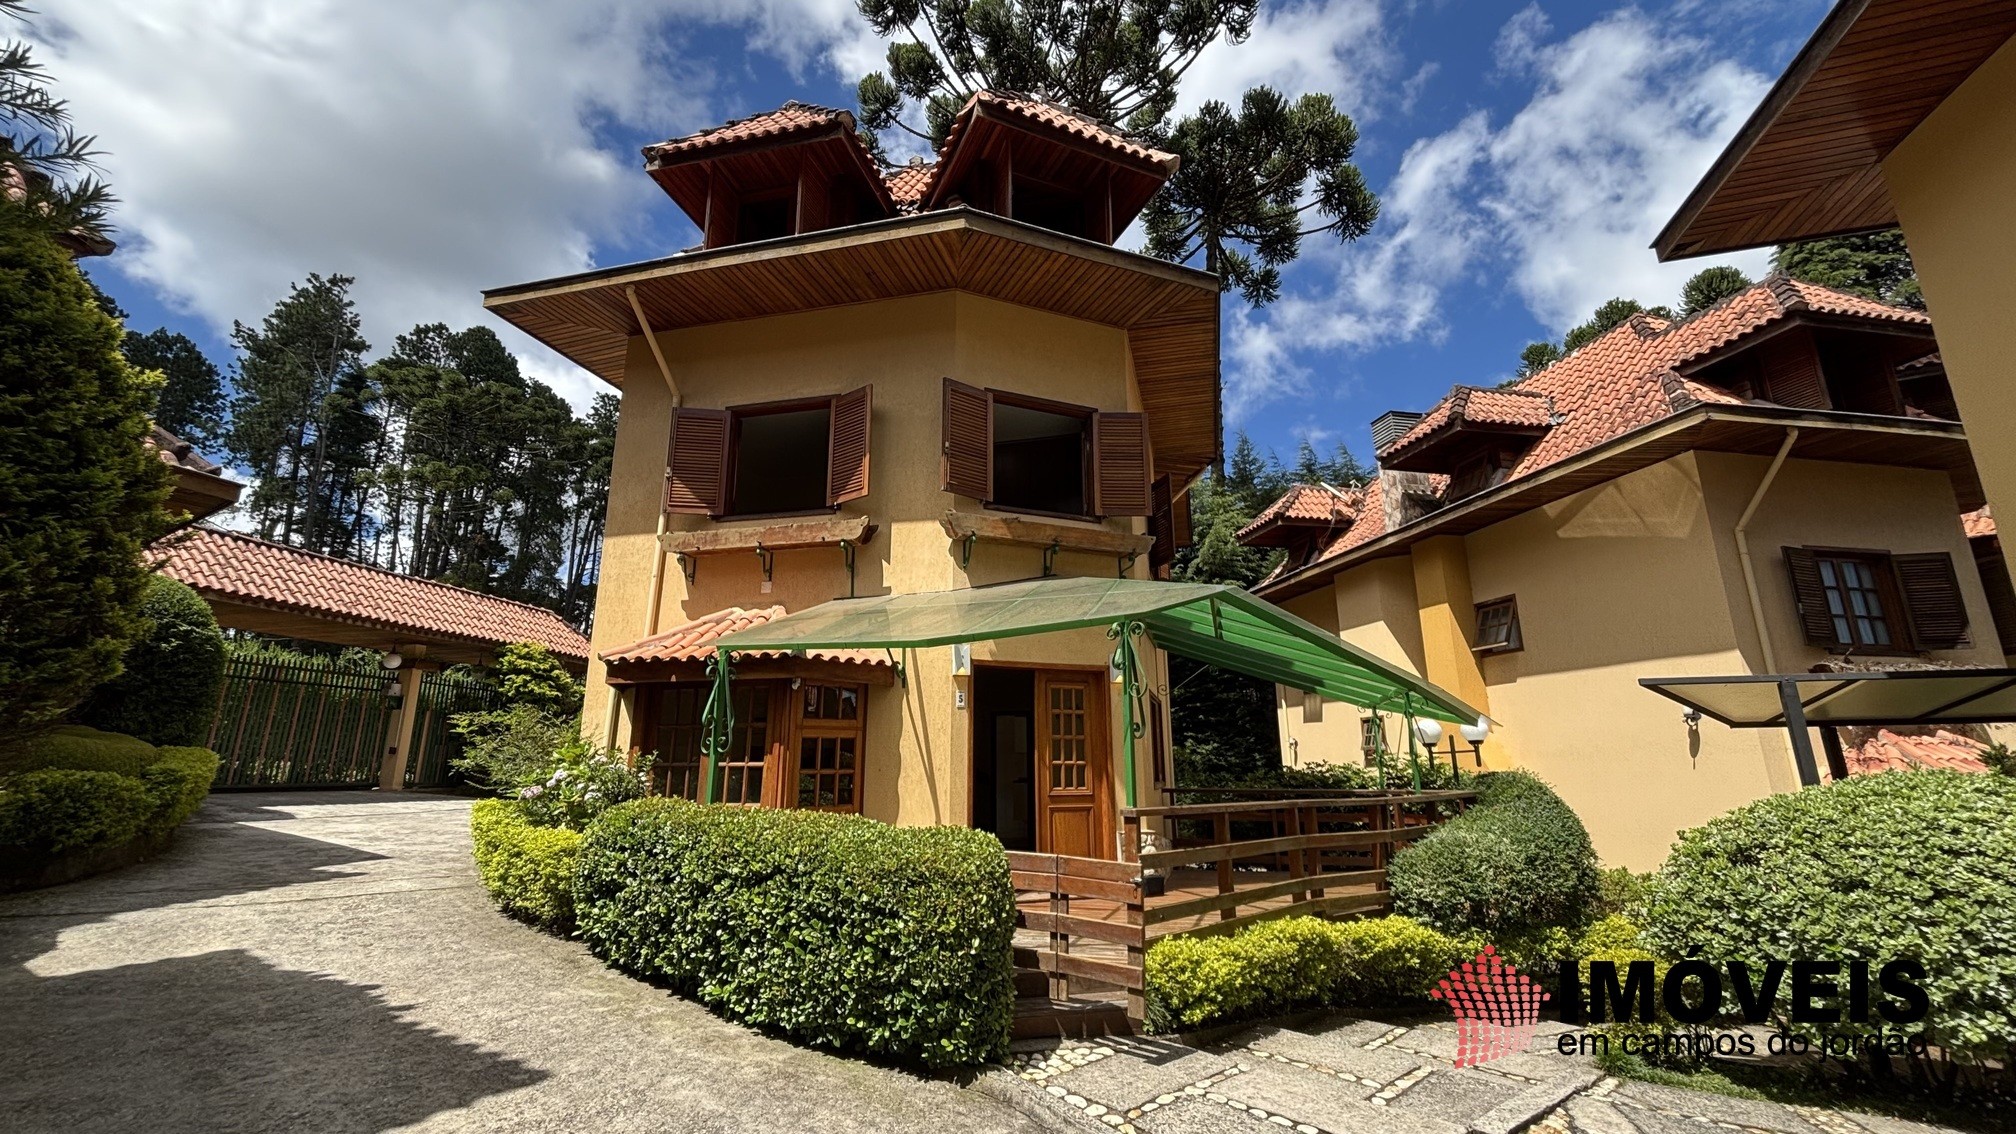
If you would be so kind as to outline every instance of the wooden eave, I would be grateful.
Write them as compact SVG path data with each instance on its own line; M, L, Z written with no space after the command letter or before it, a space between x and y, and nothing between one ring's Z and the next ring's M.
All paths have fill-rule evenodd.
M1126 330L1159 472L1183 483L1220 457L1219 281L1208 273L964 208L891 218L804 235L702 251L484 292L485 307L608 383L621 387L631 338L642 333L627 297L633 287L651 327L658 332L955 290Z
M1340 572L1375 559L1407 554L1414 543L1432 536L1468 534L1691 450L1771 455L1783 444L1788 426L1800 430L1791 458L1943 470L1952 478L1962 513L1979 507L1984 500L1963 427L1953 422L1764 406L1703 403L1635 429L1566 459L1468 498L1337 555L1323 559L1255 589L1262 596L1276 603L1319 588Z
M857 661L788 657L738 657L733 667L735 681L796 678L817 682L850 683L892 687L896 681L896 668L883 661ZM707 659L667 659L640 661L619 659L605 663L608 685L627 686L679 681L694 682L712 681Z
M1077 157L1082 169L1097 161L1117 174L1114 182L1113 227L1117 237L1174 171L1159 163L993 107L981 101L969 109L970 118L934 178L922 207L927 210L940 208L953 188L962 184L975 161L995 157L1018 136L1041 146L1053 147L1057 154ZM1046 164L1028 162L1028 153L1015 159L1016 172L1054 182L1079 179L1060 176Z
M414 629L384 622L218 593L197 587L198 593L205 599L221 626L282 637L378 650L392 649L405 643L426 645L429 659L454 664L488 665L502 643ZM585 673L587 658L556 653L555 657L573 673Z
M1353 522L1354 514L1347 513L1330 519L1319 519L1279 516L1268 519L1238 541L1249 547L1282 548L1347 527Z
M201 520L237 503L245 485L226 477L177 464L174 468L175 483L165 507L171 513L188 513L191 522Z
M1880 162L2016 31L2016 5L2004 0L1842 0L1829 14L1760 105L1652 244L1661 260L1722 253L1798 240L1882 229L1898 223L1883 177Z
M667 158L647 157L646 172L683 210L695 225L705 229L710 180L718 177L737 190L758 191L790 184L799 162L814 162L826 173L852 177L861 191L878 202L886 215L896 212L885 181L846 124L836 122L816 130L729 142L675 154Z
M1447 472L1453 463L1496 441L1513 441L1525 446L1546 434L1552 426L1504 424L1453 417L1402 449L1380 457L1380 466L1396 471Z
M1797 329L1848 331L1863 334L1884 335L1936 343L1935 329L1929 324L1798 309L1787 313L1713 348L1682 360L1673 366L1674 373L1691 376L1787 332Z

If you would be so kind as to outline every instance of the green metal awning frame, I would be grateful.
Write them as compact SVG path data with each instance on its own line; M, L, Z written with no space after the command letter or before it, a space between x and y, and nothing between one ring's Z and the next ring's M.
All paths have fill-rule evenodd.
M1453 695L1240 588L1224 585L1137 580L1051 577L956 590L835 600L721 637L712 664L714 684L704 715L703 797L712 799L715 761L727 748L733 725L730 691L734 654L739 651L891 650L935 647L1099 627L1116 643L1114 659L1126 694L1127 726L1124 732L1127 805L1134 805L1135 738L1146 730L1139 707L1142 675L1134 641L1145 634L1167 652L1364 708L1461 725L1483 720L1482 714Z

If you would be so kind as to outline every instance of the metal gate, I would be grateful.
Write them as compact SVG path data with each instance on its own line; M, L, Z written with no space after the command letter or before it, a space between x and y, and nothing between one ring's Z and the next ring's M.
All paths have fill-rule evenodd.
M375 786L399 715L387 693L388 675L377 671L348 670L296 659L228 658L224 682L208 745L222 757L213 788L336 787ZM492 707L500 700L494 685L477 678L428 673L421 678L413 760L409 760L406 781L412 787L444 787L450 780L449 762L459 751L460 740L448 726L447 718L455 713Z

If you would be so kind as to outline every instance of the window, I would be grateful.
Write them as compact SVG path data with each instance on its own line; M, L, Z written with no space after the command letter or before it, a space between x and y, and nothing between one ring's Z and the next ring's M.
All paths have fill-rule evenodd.
M842 395L815 399L739 406L726 409L681 408L674 410L667 455L664 509L669 513L739 516L789 515L829 510L867 495L872 388L865 386Z
M1006 508L1074 516L1089 514L1088 472L1092 419L1091 414L1055 411L1006 401L997 397L993 413L993 493L989 503Z
M1075 517L1106 516L1149 516L1152 510L1151 461L1145 414L1102 411L969 386L945 380L943 490L978 499L991 508Z
M727 751L716 759L714 800L718 802L734 804L759 805L764 802L764 775L771 749L770 718L772 687L765 683L751 683L733 692L734 719Z
M1384 743L1383 728L1380 719L1374 715L1361 718L1361 752L1363 761L1366 766L1376 766Z
M1474 651L1481 653L1518 651L1523 648L1523 639L1515 597L1508 596L1475 605L1477 634Z
M765 515L819 511L827 505L826 475L831 417L830 405L822 404L812 408L753 409L731 414L731 451L733 459L727 493L726 512L731 515Z
M1323 718L1323 698L1321 694L1313 691L1302 691L1302 718L1304 723L1320 723Z
M805 683L797 693L800 711L795 804L798 808L856 812L860 810L860 764L863 742L862 713L862 686Z
M708 686L693 683L663 686L648 690L653 696L653 703L649 710L650 722L648 751L656 755L651 774L653 792L657 794L690 799L698 799L703 765L702 738L702 715Z
M1013 179L1011 199L1013 219L1071 236L1086 236L1086 203L1083 195L1045 183L1018 176Z
M737 226L736 243L743 243L792 236L792 203L789 195L776 195L743 202L737 210Z
M1968 642L1965 603L1950 554L1944 552L1900 554L1877 550L1785 547L1784 552L1794 592L1797 612L1808 643L1835 652L1894 654L1958 648Z

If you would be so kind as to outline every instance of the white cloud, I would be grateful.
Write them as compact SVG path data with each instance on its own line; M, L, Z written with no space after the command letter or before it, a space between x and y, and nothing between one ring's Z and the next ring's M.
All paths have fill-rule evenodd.
M529 0L102 0L39 17L34 33L76 121L99 138L108 177L121 197L118 270L221 331L235 319L254 321L309 271L353 274L367 337L380 348L418 321L466 325L482 320L479 289L582 270L638 216L673 210L641 172L637 155L598 147L595 127L608 124L667 136L723 117L713 65L684 57L675 28L724 23L746 29L750 46L801 72L823 69L850 79L881 54L850 0L674 0L583 0L562 4ZM522 336L506 331L528 365L579 406L595 382Z
M1322 287L1302 287L1256 317L1243 314L1228 321L1228 414L1233 420L1279 398L1310 393L1310 375L1298 352L1361 349L1442 335L1449 325L1448 298L1454 289L1507 287L1539 321L1558 332L1584 319L1598 303L1616 294L1665 303L1703 263L1659 264L1647 246L1656 232L1764 93L1766 78L1727 59L1707 40L1676 35L1671 26L1627 7L1556 43L1538 6L1516 14L1500 34L1496 54L1500 71L1532 82L1531 99L1499 127L1481 110L1409 147L1392 182L1382 190L1382 217L1372 236L1347 249L1312 248L1307 265L1331 274ZM1732 260L1757 275L1765 257L1752 254ZM1452 380L1484 380L1484 375L1451 375Z
M1290 97L1305 93L1330 93L1343 111L1362 117L1374 113L1400 61L1386 26L1380 0L1305 0L1263 6L1248 39L1236 45L1220 40L1207 47L1183 78L1178 107L1179 114L1214 99L1236 108L1245 90L1263 83Z

